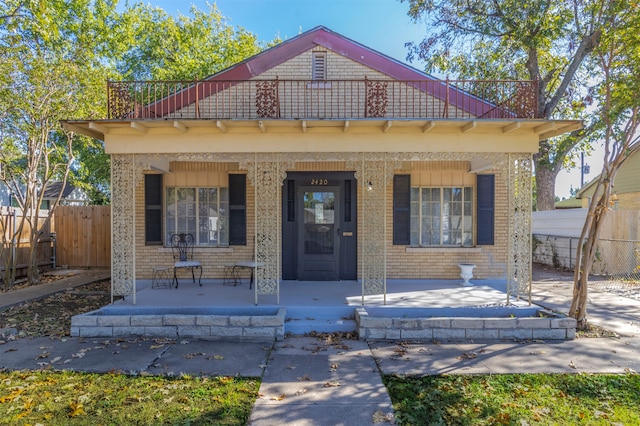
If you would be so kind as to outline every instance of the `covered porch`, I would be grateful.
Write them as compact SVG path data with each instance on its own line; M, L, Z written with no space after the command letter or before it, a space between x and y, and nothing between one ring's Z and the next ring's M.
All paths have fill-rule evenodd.
M363 284L359 281L305 281L283 280L279 284L280 296L278 301L276 295L261 295L259 307L315 307L324 308L370 306L384 306L400 308L467 308L497 306L529 306L528 299L509 298L506 292L506 280L497 278L482 280L472 280L474 286L466 287L462 285L463 279L452 280L418 279L412 280L388 279L386 293L367 294L363 295ZM137 290L135 304L132 296L126 296L122 299L114 301L112 307L147 307L152 308L175 307L242 307L255 306L254 289L249 289L249 277L245 275L238 286L226 285L219 279L202 279L202 286L192 283L190 277L181 278L179 287L152 288L152 280L137 280L136 285Z
M143 294L138 291L154 266L169 266L166 247L145 244L139 223L144 220L146 206L140 202L144 195L144 178L148 171L163 172L167 177L175 172L175 165L198 161L202 164L219 164L233 169L235 173L245 173L247 184L247 245L196 249L196 254L209 268L203 276L212 280L221 278L223 265L241 260L252 260L263 265L255 271L255 291L245 293L242 297L252 297L255 305L287 305L289 296L284 286L288 279L283 272L283 265L292 255L284 250L290 246L284 237L284 222L288 218L289 196L283 195L292 175L318 169L317 174L349 172L353 178L353 200L342 201L356 207L352 216L358 227L340 234L351 238L353 246L353 276L359 280L348 295L343 294L341 304L348 298L360 306L380 296L382 303L393 300L394 289L387 288L389 282L401 277L400 282L428 282L424 278L451 278L459 274L456 264L468 262L479 264L476 274L485 279L500 273L505 279L506 298L526 298L529 292L530 266L531 155L527 153L467 153L316 152L312 153L230 153L113 155L113 201L112 292L114 296L124 296L134 304L145 303L137 299ZM499 210L496 244L442 247L425 247L396 242L391 216L395 213L395 175L421 167L455 167L462 168L456 173L474 176L487 170L493 170L497 179L496 205ZM233 305L236 297L227 298L226 293L217 292L217 296L206 298L210 302L217 300ZM450 169L430 173L434 175L451 175ZM408 200L404 211L408 219Z

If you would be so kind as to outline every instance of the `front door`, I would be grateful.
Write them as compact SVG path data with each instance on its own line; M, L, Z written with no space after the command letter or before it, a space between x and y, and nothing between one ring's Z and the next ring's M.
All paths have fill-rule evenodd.
M353 280L357 279L356 196L356 183L353 172L289 172L283 188L282 243L282 278L286 280L295 279L309 281L344 280Z
M336 225L336 219L340 217L340 189L336 186L300 186L297 193L298 211L303 212L301 219L298 223L298 247L300 255L298 266L298 280L339 280L339 258L340 248L337 236L338 229Z

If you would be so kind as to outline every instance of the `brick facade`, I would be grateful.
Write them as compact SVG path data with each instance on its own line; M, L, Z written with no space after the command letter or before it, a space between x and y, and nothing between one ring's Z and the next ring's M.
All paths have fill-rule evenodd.
M508 244L507 227L495 226L495 242L494 246L468 247L414 247L393 245L391 239L393 224L392 197L393 189L391 180L386 189L387 198L386 207L386 236L387 279L457 279L461 276L457 263L473 263L477 265L473 275L477 278L505 277L506 273L505 266ZM247 179L247 246L195 248L194 256L202 262L204 278L223 278L225 264L252 259L254 251L255 189ZM416 185L436 185L449 186L462 184L475 187L475 174L468 173L468 162L451 161L419 161L405 163L400 173L410 173ZM136 187L136 277L142 279L151 279L152 268L162 266L170 267L173 263L171 248L145 245L144 202L144 183L142 179ZM210 185L216 182L226 182L224 176L229 173L240 173L235 164L219 163L177 163L172 163L172 176L164 186L170 186L175 183L196 186ZM296 162L295 171L348 171L343 161L328 162ZM490 170L483 172L496 174L495 199L507 199L507 176L499 170ZM495 224L503 224L508 222L507 203L496 203ZM358 235L362 235L362 220L360 216ZM358 260L363 257L358 244ZM187 277L188 271L183 271L181 276ZM474 224L477 224L474 207ZM358 261L358 272L361 266Z

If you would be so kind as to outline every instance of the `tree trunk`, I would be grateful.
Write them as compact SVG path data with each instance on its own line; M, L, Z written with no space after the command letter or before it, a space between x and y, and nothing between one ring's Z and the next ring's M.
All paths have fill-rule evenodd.
M536 181L536 193L537 197L536 202L536 211L555 210L555 181L558 172L546 164L541 164L539 159L536 163L535 177ZM544 158L540 160L546 163L549 159Z

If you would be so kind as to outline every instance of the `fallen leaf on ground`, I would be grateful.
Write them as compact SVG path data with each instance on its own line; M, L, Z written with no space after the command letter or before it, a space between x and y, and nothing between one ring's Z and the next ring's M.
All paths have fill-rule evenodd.
M69 406L70 410L69 416L71 417L75 417L84 414L83 404L82 403L70 402Z
M393 424L394 422L394 417L393 413L385 413L381 411L377 411L373 413L372 418L373 423L389 423Z
M478 353L474 352L466 352L468 353L463 353L463 354L457 357L457 359L473 359L478 357Z
M286 397L285 393L280 395L275 397L270 398L271 400L280 401L285 399Z
M329 381L331 382L327 382L322 386L325 387L339 387L340 385L340 383L336 381Z

